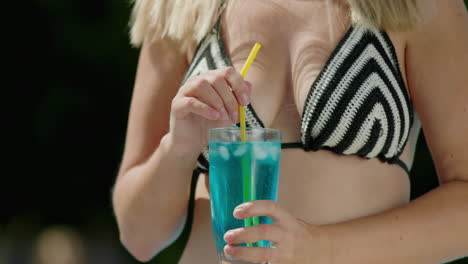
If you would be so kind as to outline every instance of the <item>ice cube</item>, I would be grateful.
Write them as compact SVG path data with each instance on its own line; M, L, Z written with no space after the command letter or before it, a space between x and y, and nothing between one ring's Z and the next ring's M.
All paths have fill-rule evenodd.
M253 151L254 159L262 160L267 158L268 154L266 150L261 147L263 146L255 145L253 147Z
M243 144L241 145L239 145L235 150L233 154L234 154L234 156L238 157L243 155L246 151L247 150L247 146Z
M269 151L268 149L269 154L272 159L277 160L278 154L280 151L280 147L278 146L270 146Z
M225 160L228 160L230 156L229 153L229 152L226 146L220 146L219 149L219 153L221 157Z

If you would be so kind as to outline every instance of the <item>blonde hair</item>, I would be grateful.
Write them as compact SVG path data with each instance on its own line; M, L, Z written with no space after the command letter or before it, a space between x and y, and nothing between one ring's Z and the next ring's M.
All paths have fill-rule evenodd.
M131 43L135 46L140 46L147 37L150 42L167 37L180 42L183 50L187 49L195 43L198 43L209 31L218 17L222 1L220 0L132 0L134 3L130 24L131 28L130 34L131 38Z
M132 0L134 3L130 24L131 28L131 43L135 46L140 46L146 37L151 41L166 38L170 38L174 40L180 41L182 49L186 50L194 44L200 42L212 27L219 15L221 8L222 0ZM384 29L392 31L406 30L411 28L419 22L420 18L417 7L416 0L348 0L351 11L351 16L353 23L361 24L370 28L377 29Z
M383 29L390 31L401 31L410 29L420 22L420 15L417 6L417 0L348 0L351 8L351 15L353 23L361 24L372 28Z

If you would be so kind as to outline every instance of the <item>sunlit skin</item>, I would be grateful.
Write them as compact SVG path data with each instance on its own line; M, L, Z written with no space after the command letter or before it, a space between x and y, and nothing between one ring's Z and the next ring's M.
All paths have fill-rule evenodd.
M305 152L299 149L287 149L282 152L278 203L271 201L256 201L241 205L232 213L237 219L265 215L271 217L275 224L231 230L223 236L228 244L224 249L226 255L254 262L267 261L273 264L307 263L438 263L468 254L468 153L468 75L460 69L468 69L468 18L462 1L423 1L422 12L425 22L412 30L404 32L388 32L394 46L409 94L420 119L437 168L442 186L414 201L409 201L410 186L408 176L400 167L381 162L377 159L363 159L356 156L337 155L329 151ZM123 243L139 260L148 260L177 236L185 221L191 175L197 156L206 142L190 138L202 135L208 126L230 126L238 117L234 114L239 104L251 103L266 127L282 130L284 142L300 142L300 120L307 91L350 23L346 6L335 6L331 27L328 23L325 1L238 1L229 1L222 20L223 40L235 68L215 70L192 79L179 89L179 84L194 54L183 54L169 41L143 45L141 53L130 115L125 153L114 194L114 205ZM211 225L207 174L201 176L197 186L193 227L180 263L216 263L217 257ZM209 99L209 90L222 91L225 85L230 85L234 93L221 95L226 115L213 103L209 108L187 98L204 98L208 103L219 99ZM254 42L259 42L263 45L244 82L238 74ZM234 244L270 239L277 246L271 249L238 247ZM412 163L417 132L409 138L401 159L408 164ZM248 96L248 103L241 99L244 94Z

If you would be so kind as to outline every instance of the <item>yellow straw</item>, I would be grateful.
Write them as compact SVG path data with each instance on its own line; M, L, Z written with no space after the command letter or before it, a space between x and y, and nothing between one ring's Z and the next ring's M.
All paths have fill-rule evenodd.
M251 175L250 168L249 159L245 153L242 157L242 164L243 192L243 198L244 202L251 201L255 199L254 194L252 188ZM259 43L256 43L253 48L248 57L240 73L243 79L256 56L261 46ZM245 113L243 105L239 105L239 114L241 133L241 142L247 142L246 130ZM244 226L247 227L254 225L259 225L259 220L257 216L252 218L244 219ZM251 247L254 245L251 243L247 243L247 247Z
M248 70L255 58L261 46L259 43L255 43L255 44L248 57L240 73L240 74L244 79ZM246 142L247 138L246 139L246 134L245 127L246 129L245 114L244 107L243 105L239 105L239 115L241 131L241 140L242 142Z

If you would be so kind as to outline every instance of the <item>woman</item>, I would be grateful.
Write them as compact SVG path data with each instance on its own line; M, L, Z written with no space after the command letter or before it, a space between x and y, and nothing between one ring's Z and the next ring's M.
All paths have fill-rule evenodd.
M217 263L210 222L206 151L208 128L234 125L238 120L238 104L247 105L248 125L280 129L283 133L283 143L278 202L258 201L240 205L234 213L239 219L266 214L276 220L274 225L233 230L224 236L228 244L224 250L226 255L252 262L289 263L438 263L468 255L468 78L468 16L461 0L408 1L404 0L281 1L277 0L195 1L178 0L172 1L141 0L135 3L132 42L142 47L130 113L125 151L113 196L113 200L122 242L137 259L145 262L175 240L185 224L193 169L201 172L196 189L193 228L180 263ZM441 186L414 201L409 201L409 174L421 122L438 170ZM244 81L238 73L255 41L263 46ZM277 244L274 249L238 247L234 244L269 239Z

